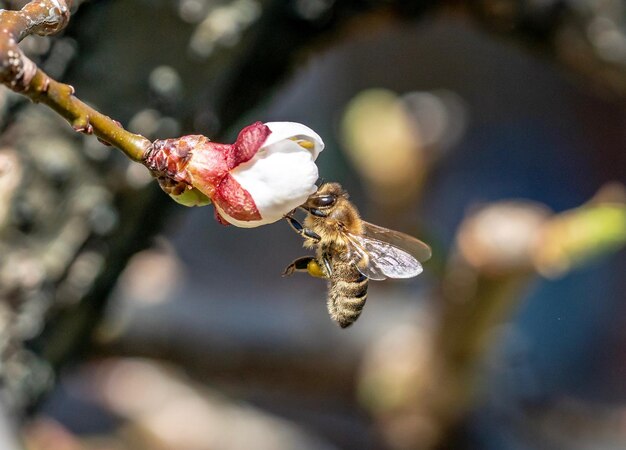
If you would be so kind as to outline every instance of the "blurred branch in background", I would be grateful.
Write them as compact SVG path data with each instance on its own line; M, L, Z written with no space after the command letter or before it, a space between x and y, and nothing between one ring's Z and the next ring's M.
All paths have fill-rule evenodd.
M419 449L450 448L454 428L472 407L478 393L490 388L477 376L485 356L497 343L493 334L498 325L506 322L519 306L525 292L537 274L560 275L595 258L622 249L626 244L626 204L623 200L624 186L613 184L604 188L587 204L573 210L553 215L545 206L523 201L488 204L470 213L458 230L455 253L451 257L440 288L441 299L433 323L429 323L420 331L405 331L401 338L392 338L377 345L365 362L361 393L371 411L379 418L389 442L397 449ZM399 363L387 359L406 353L413 352Z

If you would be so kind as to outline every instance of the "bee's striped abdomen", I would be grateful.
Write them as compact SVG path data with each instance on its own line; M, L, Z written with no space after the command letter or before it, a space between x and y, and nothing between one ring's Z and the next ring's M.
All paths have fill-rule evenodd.
M344 329L356 321L360 315L367 298L368 279L358 271L353 264L340 261L333 261L333 272L329 282L329 290L327 304L330 316L334 320Z

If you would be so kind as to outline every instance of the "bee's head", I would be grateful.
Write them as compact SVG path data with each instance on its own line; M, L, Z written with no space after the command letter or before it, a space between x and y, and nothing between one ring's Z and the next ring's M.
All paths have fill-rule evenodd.
M326 217L335 206L336 206L337 202L348 198L347 192L343 189L339 183L326 183L321 185L315 193L314 192L301 207L313 215L320 217Z

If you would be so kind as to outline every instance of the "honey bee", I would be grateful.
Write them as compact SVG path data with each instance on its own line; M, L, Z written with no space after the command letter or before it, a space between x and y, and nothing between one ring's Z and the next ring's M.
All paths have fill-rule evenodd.
M328 280L328 290L327 305L330 316L342 328L348 327L356 321L360 315L367 298L368 280L383 280L387 278L410 278L418 275L423 271L421 263L431 258L431 249L427 244L409 235L372 224L361 219L357 209L348 199L348 193L337 183L324 183L300 208L308 212L303 225L293 217L293 212L285 217L293 229L305 239L303 246L315 250L315 255L298 258L285 269L283 276L288 276L298 271Z

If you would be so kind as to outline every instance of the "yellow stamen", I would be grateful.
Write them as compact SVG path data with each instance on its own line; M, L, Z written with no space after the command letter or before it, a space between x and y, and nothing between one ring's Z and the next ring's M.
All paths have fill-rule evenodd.
M314 149L315 145L315 143L314 142L302 139L295 138L291 138L292 140L302 147L308 150L310 150Z

